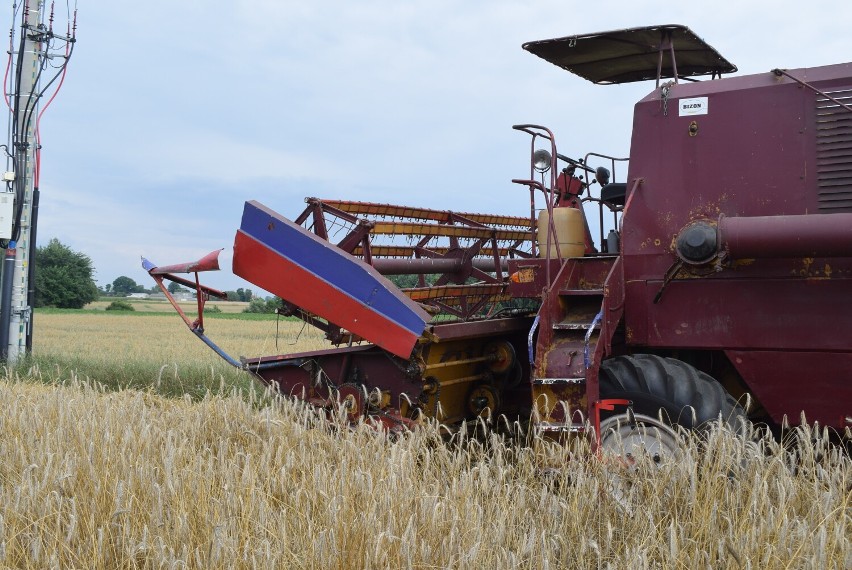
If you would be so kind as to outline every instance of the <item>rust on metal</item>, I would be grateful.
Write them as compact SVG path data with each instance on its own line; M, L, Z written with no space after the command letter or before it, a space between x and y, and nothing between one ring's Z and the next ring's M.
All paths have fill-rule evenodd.
M383 216L427 220L445 222L457 216L462 217L480 224L491 226L529 226L529 219L525 217L501 215L494 215L475 213L455 213L451 211L446 211L376 203L334 200L324 200L317 200L325 205L350 214Z
M446 224L432 224L412 222L377 222L371 232L375 235L403 235L468 238L495 238L499 240L524 240L530 238L530 230L515 230L497 229Z
M403 292L407 294L412 300L419 301L466 296L491 296L503 294L506 286L501 284L473 284L471 285L451 285L435 287L431 287L427 289L403 289Z
M374 245L370 245L370 250L373 256L379 258L399 257L404 258L412 258L419 255L423 255L426 248L412 246L390 245ZM496 249L499 258L506 258L517 253L513 248L505 247L500 247ZM430 246L427 251L437 255L445 255L449 252L451 248L444 246ZM478 256L485 257L490 257L494 255L494 249L489 246L485 246L479 249ZM359 246L352 251L352 254L359 257L363 255L363 249Z

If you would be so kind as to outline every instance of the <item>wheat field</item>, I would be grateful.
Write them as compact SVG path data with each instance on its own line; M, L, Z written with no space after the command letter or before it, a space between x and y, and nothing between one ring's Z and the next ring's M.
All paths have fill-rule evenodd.
M229 366L193 334L176 314L155 314L106 312L73 314L48 312L36 314L33 345L35 360L40 368L51 372L50 376L66 376L73 373L96 381L112 388L130 387L144 389L152 385L162 394L177 396L188 393L199 399L209 390L227 392L232 385L244 389L253 382L249 376ZM205 318L206 334L234 358L298 352L329 347L317 329L292 320L262 320Z
M619 461L591 454L584 439L560 445L531 436L521 444L505 441L495 434L442 438L437 427L428 425L394 440L366 425L346 429L295 403L267 398L252 383L224 385L225 367L175 316L37 314L35 348L43 354L33 365L0 374L0 568L662 568L852 568L852 462L843 447L829 442L827 433L806 427L788 432L783 445L762 435L738 438L721 430L690 438L680 461L658 469L648 464L626 472ZM324 346L320 335L283 322L276 351L275 321L209 320L207 330L233 355L291 352ZM184 382L193 366L205 371L193 396L163 398L160 387L171 375ZM134 365L147 385L127 390L120 381L108 388L92 381L90 371L118 376Z
M849 568L852 563L852 464L839 448L828 445L822 433L802 429L791 435L805 444L787 450L767 438L749 442L714 431L700 447L694 440L680 462L657 469L647 465L626 473L617 463L592 457L579 441L568 447L542 441L527 447L505 443L495 435L444 442L431 425L393 441L368 426L340 430L300 406L285 402L260 407L244 396L209 396L199 402L165 398L141 391L106 392L72 378L59 387L7 378L0 382L2 434L0 451L0 566L29 568Z
M105 312L74 315L66 313L38 313L35 318L34 352L65 357L85 356L114 362L118 357L131 361L147 360L158 365L180 363L207 365L220 359L193 335L177 314L161 315L157 314L111 313ZM221 319L206 317L205 332L228 353L235 356L252 356L309 350L327 346L322 339L322 332L293 320L269 320Z
M88 304L84 308L87 310L105 310L113 301L118 300L124 301L133 306L135 311L142 312L160 312L171 313L173 309L171 305L168 301L159 299L142 299L118 297L106 297ZM248 307L249 302L231 301L220 301L213 299L206 304L207 308L209 309L214 307L224 313L239 313ZM184 311L194 312L197 306L196 302L192 301L182 301L178 303Z

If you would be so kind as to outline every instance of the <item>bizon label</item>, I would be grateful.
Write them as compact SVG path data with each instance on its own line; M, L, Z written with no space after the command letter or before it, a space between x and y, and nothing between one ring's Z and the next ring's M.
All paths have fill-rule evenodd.
M700 97L696 98L679 99L679 116L703 115L708 113L708 97Z

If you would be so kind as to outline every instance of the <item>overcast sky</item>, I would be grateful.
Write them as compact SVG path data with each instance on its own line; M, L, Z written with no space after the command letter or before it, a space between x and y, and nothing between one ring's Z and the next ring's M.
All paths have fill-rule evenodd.
M305 196L407 204L444 209L525 214L529 194L509 180L528 174L528 138L510 129L515 123L543 123L555 132L560 152L579 157L590 151L628 156L633 104L653 89L653 83L597 87L520 49L526 41L654 24L685 24L740 68L739 74L765 73L776 67L808 67L852 60L852 2L745 1L726 3L611 1L583 3L565 1L356 1L295 2L287 0L178 1L79 0L78 40L63 89L42 120L42 160L39 244L53 237L93 258L99 285L124 274L147 286L153 284L139 265L140 254L161 265L192 260L221 247L223 272L207 275L206 282L221 289L256 288L230 274L231 249L245 200L256 199L291 218L303 210ZM11 2L4 21L11 24Z

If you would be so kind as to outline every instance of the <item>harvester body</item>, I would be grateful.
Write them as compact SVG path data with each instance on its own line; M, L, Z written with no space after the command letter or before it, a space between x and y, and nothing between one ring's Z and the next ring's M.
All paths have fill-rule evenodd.
M665 411L668 422L691 426L720 414L743 413L734 401L752 396L752 417L777 422L817 421L842 431L852 424L852 205L852 63L719 79L737 69L683 26L659 26L529 43L526 50L600 84L656 78L658 87L636 104L629 160L595 153L573 161L558 152L553 132L536 124L513 127L530 137L530 173L513 182L529 190L529 210L518 216L461 213L383 204L309 198L304 212L291 221L256 202L247 202L235 242L234 273L284 299L282 313L321 328L335 347L311 352L229 360L287 394L326 408L344 402L353 421L366 416L395 430L430 416L449 426L501 416L526 419L540 432L575 433L597 425L600 413L637 405L646 419ZM212 269L209 260L197 266L146 267L162 287L163 278L193 284L173 272ZM399 288L388 277L415 274L413 285ZM200 315L189 327L209 345ZM201 286L196 275L199 304L216 291ZM713 75L713 81L685 82L686 76ZM621 182L608 179L621 171Z
M840 427L852 410L852 285L852 111L830 99L852 103L852 63L671 86L667 115L658 91L636 104L629 179L640 181L623 222L626 345L666 351L702 351L734 366L738 379L775 420L796 420L804 410L808 420ZM703 226L715 229L716 241L705 256L676 242L694 223L693 233ZM689 101L705 106L701 115L688 112ZM732 371L715 370L716 376Z

